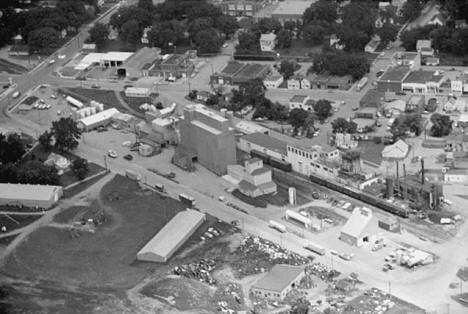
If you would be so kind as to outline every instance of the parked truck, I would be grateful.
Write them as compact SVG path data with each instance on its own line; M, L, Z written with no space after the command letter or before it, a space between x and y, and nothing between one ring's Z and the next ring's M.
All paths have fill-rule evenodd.
M304 247L305 248L317 254L322 256L325 255L326 251L325 248L324 248L319 245L315 244L311 242L309 242L305 244Z
M273 220L270 220L269 223L269 227L273 228L282 233L285 233L287 231L285 226L282 224Z
M127 169L125 173L127 178L128 178L135 181L140 181L141 179L141 174L135 172L131 170Z
M367 77L363 77L359 82L357 86L357 91L359 91L367 84L368 80L368 78Z
M179 200L186 205L190 207L194 207L195 205L195 199L192 197L185 194L179 194Z

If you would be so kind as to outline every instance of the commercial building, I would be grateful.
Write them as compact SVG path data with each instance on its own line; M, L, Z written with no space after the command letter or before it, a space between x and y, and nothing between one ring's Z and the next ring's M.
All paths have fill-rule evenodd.
M459 73L456 77L451 80L451 90L453 94L457 95L468 94L468 74L463 73Z
M421 66L421 55L417 52L403 52L399 51L394 53L392 57L392 61L393 65L398 66L409 66L411 70L418 70Z
M211 84L220 84L237 85L255 78L259 78L263 80L269 73L271 69L269 65L263 64L247 64L234 61L230 61L223 70L219 74L218 72L211 75L210 80Z
M231 129L229 120L207 109L201 105L189 105L184 108L184 115L180 122L180 143L175 152L174 159L174 163L182 167L191 167L193 161L198 161L202 166L219 175L224 175L227 171L227 165L236 163L236 146L233 129Z
M287 146L287 161L291 164L293 171L306 175L315 174L324 177L334 177L338 176L340 167L339 156L339 150L335 148L328 149L317 145L310 147L304 147L297 145L291 145L293 144Z
M295 95L290 99L289 104L289 108L290 110L295 109L301 109L309 111L313 110L313 107L315 103L315 101L310 99L309 96L303 95Z
M137 260L141 261L166 263L172 256L187 240L203 223L206 219L206 215L196 210L188 209L178 213L143 247L137 254Z
M163 78L172 77L187 77L191 75L194 71L195 67L192 56L192 52L188 51L184 54L168 54L156 59L153 63L148 63L143 66L142 73L143 76L148 76L165 77Z
M270 76L264 79L264 84L267 89L272 88L277 88L283 83L284 79L282 75L273 75L275 76Z
M392 216L385 216L381 218L379 218L378 222L378 226L381 228L390 232L394 232L396 233L400 232L400 223L398 219L396 217Z
M275 193L277 191L277 187L272 178L272 173L270 169L263 166L263 161L257 158L251 158L253 159L246 160L243 167L239 165L228 165L228 175L235 180L238 181L238 188L241 193L251 197L257 197L262 195Z
M84 70L92 66L111 67L115 67L122 66L125 61L130 58L134 54L131 52L108 52L106 53L90 53L84 56L80 61L74 68L76 70Z
M269 129L259 125L253 122L245 120L242 120L237 123L234 126L235 130L244 134L249 134L256 133L269 134Z
M268 1L266 0L222 0L214 2L215 5L219 6L224 14L235 17L254 17L258 12L260 10L266 5Z
M269 52L274 51L277 41L276 36L274 33L270 33L268 34L261 34L259 41L260 41L260 45L261 51Z
M333 76L326 73L322 73L310 79L310 88L325 89L329 89L348 90L351 86L353 80L350 75L340 76Z
M377 81L377 90L381 92L400 92L402 89L402 85L404 81L410 74L410 66L397 66L395 67L388 67L384 73Z
M252 286L251 290L252 294L256 297L279 301L282 301L291 290L297 286L305 275L304 267L278 264L273 267L268 274L261 278Z
M133 87L127 87L125 90L125 96L127 97L131 97L142 98L149 97L150 93L150 89L149 88Z
M15 206L47 209L51 207L59 200L63 193L62 186L42 185L18 184L0 183L0 205L6 205Z
M303 14L307 8L308 8L317 0L312 0L310 1L288 1L280 2L275 10L271 13L271 17L278 20L282 24L288 21L297 22L302 22Z
M447 184L464 184L468 183L468 170L466 169L448 169L444 174L444 182Z
M349 244L350 245L360 247L366 242L370 242L370 235L368 229L368 227L372 219L372 212L369 208L364 207L360 208L356 208L341 230L340 234L339 239Z
M242 151L249 153L252 151L257 151L265 154L272 157L285 161L287 157L287 143L283 141L277 139L265 134L257 132L258 133L254 133L242 136L239 140L238 144L238 148Z
M101 126L107 126L112 120L113 116L121 112L114 108L111 108L100 112L93 115L88 116L79 120L78 123L78 127L87 132L92 130Z
M406 76L401 85L402 90L417 94L438 94L440 91L442 83L445 81L445 77L436 71L431 71L419 70L410 72L408 76Z
M409 99L407 101L405 107L405 112L408 113L420 113L424 111L425 107L425 96L423 95L411 95Z

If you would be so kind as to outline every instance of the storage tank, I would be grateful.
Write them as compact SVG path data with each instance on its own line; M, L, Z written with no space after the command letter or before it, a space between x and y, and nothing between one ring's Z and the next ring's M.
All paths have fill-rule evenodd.
M151 110L149 111L156 112L157 110L157 109L154 105L150 105L149 109Z
M86 116L90 116L91 114L91 107L86 107Z
M96 113L96 107L92 107L90 108L91 110L90 109L91 115L97 114Z
M99 112L103 111L104 109L104 104L100 103L99 104L98 109L99 107Z
M93 100L90 101L90 106L95 107L97 107L99 103L97 101Z

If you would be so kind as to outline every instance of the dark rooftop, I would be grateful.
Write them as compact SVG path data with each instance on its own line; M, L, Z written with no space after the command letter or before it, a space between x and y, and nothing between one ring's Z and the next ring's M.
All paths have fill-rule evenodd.
M287 143L280 140L264 134L262 133L257 132L251 134L245 135L241 138L247 141L251 142L260 146L271 150L279 153L283 155L287 155Z
M238 62L229 62L226 66L221 72L222 74L233 75L243 68L246 65Z
M402 81L405 79L410 71L410 68L407 66L400 66L396 67L389 67L379 79L378 81L383 81L381 82L390 81L398 81L396 82Z
M437 75L436 76L435 71L428 71L421 70L417 71L414 71L409 74L404 81L406 83L419 83L434 82L438 82L444 77L441 75Z

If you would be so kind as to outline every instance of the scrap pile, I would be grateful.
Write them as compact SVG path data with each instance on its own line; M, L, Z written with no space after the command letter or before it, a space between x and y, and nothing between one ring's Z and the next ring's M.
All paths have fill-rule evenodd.
M325 265L320 263L314 263L314 264L306 266L305 270L306 274L311 274L315 275L321 279L326 282L331 282L335 278L339 276L341 272L335 271L337 270L332 269Z
M221 286L217 289L215 293L214 298L217 302L218 310L222 311L227 310L225 311L235 310L237 311L243 308L243 303L242 288L240 285L233 283L228 283L227 285Z
M375 288L371 288L373 289L367 291L361 296L355 299L346 305L345 309L347 314L357 313L361 314L368 313L384 313L391 309L395 306L395 302L391 300L393 298L382 291Z
M211 285L216 285L216 280L212 277L211 273L216 266L216 261L209 259L203 259L198 262L194 262L189 264L182 265L174 267L173 272L176 275L184 276L188 278L193 278L198 280L202 282L205 282Z
M246 236L234 253L238 259L233 263L232 267L235 272L237 277L240 278L250 275L255 274L269 270L272 266L276 264L303 265L309 263L308 259L290 251L285 249L274 243L258 237Z

